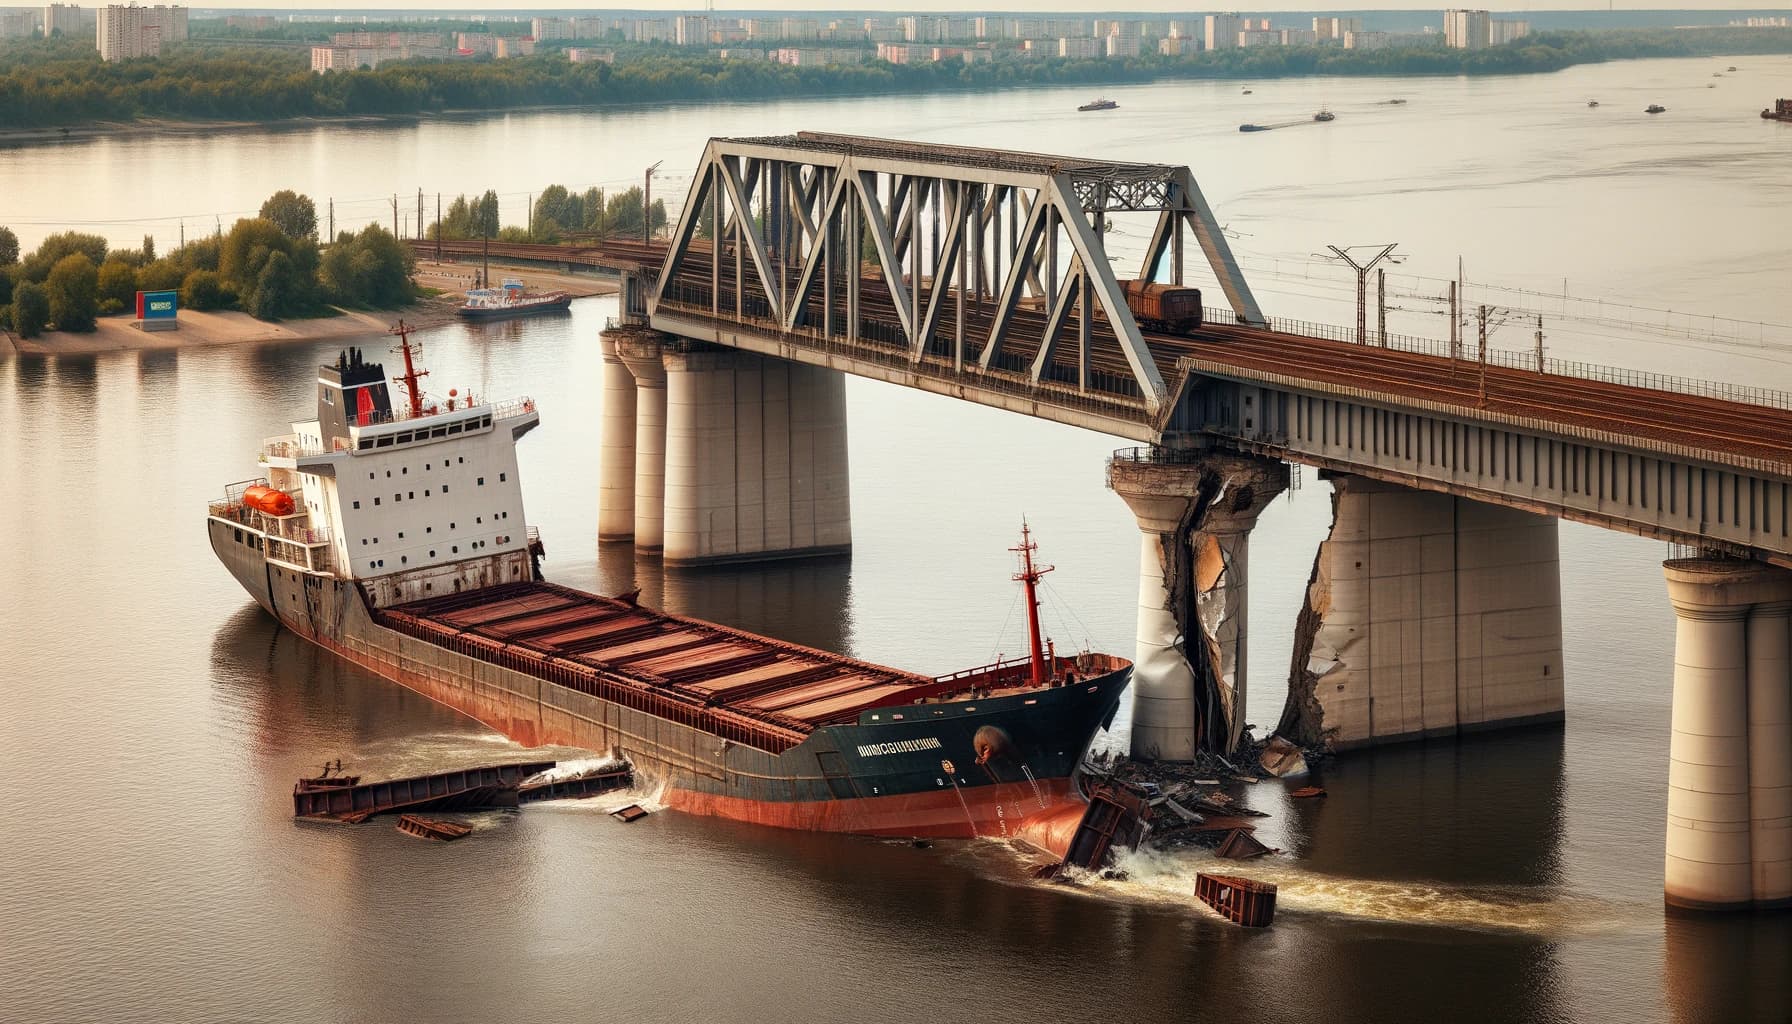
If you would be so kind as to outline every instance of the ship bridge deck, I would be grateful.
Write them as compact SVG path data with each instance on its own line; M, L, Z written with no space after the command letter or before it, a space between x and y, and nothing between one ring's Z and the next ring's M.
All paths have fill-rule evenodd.
M623 599L602 597L543 582L523 582L427 599L375 612L381 624L458 651L732 739L778 752L796 744L821 725L854 722L866 708L909 703L952 686L939 680L644 607Z

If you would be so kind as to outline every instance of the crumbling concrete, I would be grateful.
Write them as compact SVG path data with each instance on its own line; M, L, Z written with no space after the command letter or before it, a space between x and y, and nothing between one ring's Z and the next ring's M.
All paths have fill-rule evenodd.
M1288 699L1276 734L1302 747L1338 750L1465 731L1560 720L1563 713L1562 645L1557 529L1554 520L1455 497L1342 475L1334 477L1332 532L1319 549L1296 627Z
M1117 458L1109 464L1108 483L1130 506L1142 530L1139 624L1134 674L1135 705L1132 750L1136 757L1189 762L1200 752L1229 753L1237 747L1243 728L1247 621L1248 535L1262 509L1289 485L1288 468L1281 462L1223 452L1156 452L1138 459Z

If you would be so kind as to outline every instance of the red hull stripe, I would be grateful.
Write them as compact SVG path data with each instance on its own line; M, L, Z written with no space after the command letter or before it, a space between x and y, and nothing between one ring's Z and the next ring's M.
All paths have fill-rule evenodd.
M940 838L1017 838L1029 822L1052 817L1068 805L1080 808L1083 802L1068 779L1040 779L1037 784L1015 783L938 790L911 794L801 802L769 802L668 787L661 799L668 808L774 827L885 836Z

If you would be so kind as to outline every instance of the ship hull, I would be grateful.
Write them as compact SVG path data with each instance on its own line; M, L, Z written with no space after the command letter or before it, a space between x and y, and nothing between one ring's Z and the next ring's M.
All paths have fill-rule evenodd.
M460 317L472 321L485 321L509 319L551 313L568 311L572 297L568 296L555 300L509 307L461 307L456 311Z
M213 549L261 606L302 637L528 746L561 745L627 756L670 808L774 827L886 836L956 838L1024 836L1030 822L1059 820L1083 801L1073 780L1096 730L1111 722L1130 667L1064 686L981 700L970 705L910 705L872 711L858 724L825 726L781 753L759 749L443 646L378 622L354 583L261 560L255 549L234 539L230 523L210 520Z

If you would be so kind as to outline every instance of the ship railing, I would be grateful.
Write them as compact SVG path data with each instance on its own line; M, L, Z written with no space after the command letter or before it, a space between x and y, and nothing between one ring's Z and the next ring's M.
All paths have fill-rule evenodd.
M536 412L536 407L532 398L526 396L492 404L492 417L494 421L517 417Z
M296 459L303 457L323 455L327 453L323 447L309 442L301 441L296 434L267 439L263 444L260 453L260 461L265 463L271 458Z

